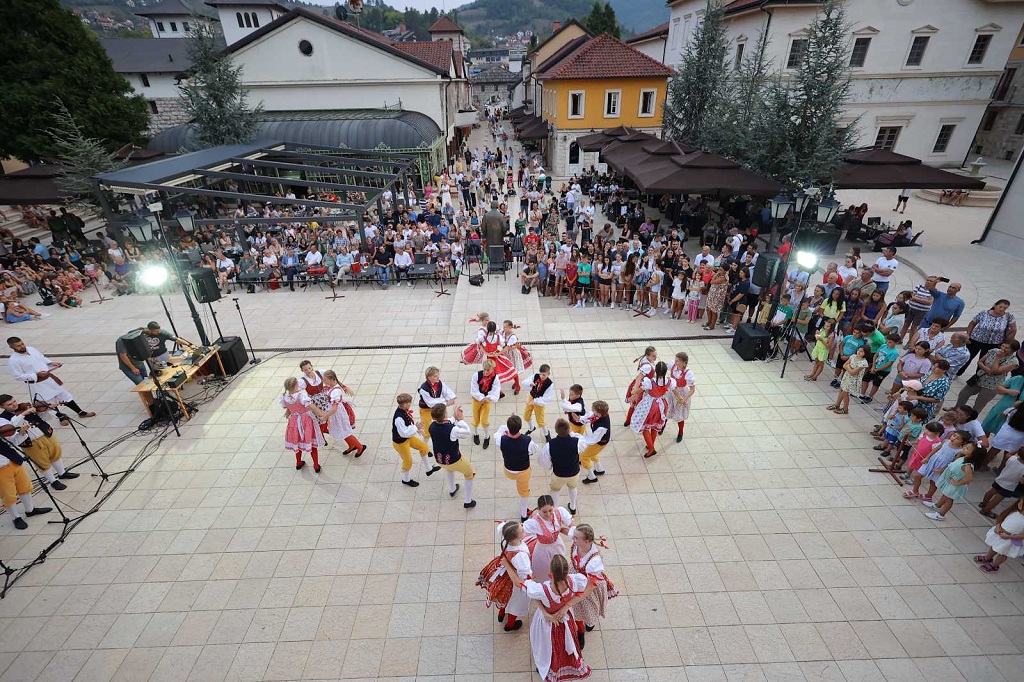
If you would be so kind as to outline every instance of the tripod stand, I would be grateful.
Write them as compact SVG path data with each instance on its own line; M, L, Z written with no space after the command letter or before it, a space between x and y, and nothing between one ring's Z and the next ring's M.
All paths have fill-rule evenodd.
M3 572L3 585L0 589L0 599L4 599L10 586L11 577L16 571L5 563L0 558L0 568Z
M111 298L105 297L100 289L98 284L98 280L94 279L93 283L99 298L89 302L100 304L106 301L112 300Z
M328 273L327 278L328 285L331 287L332 295L327 297L326 295L325 300L335 300L346 297L343 295L337 294L336 290L335 281ZM233 299L235 300L237 306L237 299Z
M157 377L157 372L153 372L151 378L157 390L157 398L161 407L166 406L170 398ZM177 421L178 421L173 409L168 416L175 431L176 437L180 438L181 436ZM154 414L154 418L158 415Z
M261 363L261 359L256 357L254 348L250 339L241 309L240 308L239 300L237 297L233 297L232 299L238 312L247 343L248 343L252 358L248 363L253 365ZM331 288L334 289L333 281L331 281Z
M62 423L66 422L70 425L76 437L88 456L99 472L91 474L92 477L97 477L102 478L93 497L97 497L104 483L108 482L111 476L134 472L133 468L109 473L104 470L77 428L76 424L80 425L85 429L85 425L75 419L70 417L63 413L57 407L55 414Z
M435 295L435 299L445 295L451 295L451 293L445 289L444 280L445 278L443 273L438 275L435 269L435 279L438 283L439 289L434 291Z

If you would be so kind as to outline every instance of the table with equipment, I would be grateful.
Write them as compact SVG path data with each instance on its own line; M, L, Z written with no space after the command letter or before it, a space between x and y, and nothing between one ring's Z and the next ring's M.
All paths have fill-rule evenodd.
M220 346L212 346L203 354L194 354L172 355L167 366L152 371L163 390L175 399L185 419L189 419L190 415L181 394L182 387L195 379L205 365L215 359L221 376L227 376L220 354ZM131 390L137 393L149 416L154 417L153 408L157 387L151 376Z

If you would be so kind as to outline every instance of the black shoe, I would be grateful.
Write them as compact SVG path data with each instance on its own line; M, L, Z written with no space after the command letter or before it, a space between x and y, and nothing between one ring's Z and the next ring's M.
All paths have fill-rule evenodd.
M486 438L485 438L482 444L482 448L485 449L489 448L490 438L488 437Z
M840 388L841 384L839 380L838 379L834 379L830 382L830 386L834 388Z
M550 443L551 439L550 435L551 434L547 433L545 435L545 441L548 443Z
M514 395L519 395L521 390L521 388L520 387L516 387L514 390Z
M26 530L28 527L28 525L24 518L19 517L14 519L13 523L16 529L21 530Z
M581 480L583 484L590 484L598 482L596 478L585 478Z
M627 429L630 425L630 420L629 422L628 420L624 422L623 427L627 427Z
M442 467L438 466L435 466L430 469L426 471L426 476L430 476L434 473L440 471Z
M602 476L607 472L603 470L599 471L595 470L594 473L597 476Z
M56 480L49 484L54 490L62 491L67 489L67 485L58 480Z
M410 481L403 480L401 483L410 487L417 487L419 486L419 482L415 480L408 480Z
M525 523L528 519L530 517L525 516L521 516L521 523Z
M475 500L471 500L470 502L466 503L463 505L465 509L469 509L475 507L477 503Z
M316 473L320 473L321 469L321 466L319 465L314 465L314 472Z
M536 430L533 428L531 428L526 431L525 431L523 435L528 436L534 432Z
M505 396L505 394L502 390L499 394L499 399L503 399Z
M678 434L676 438L676 442L679 443L682 441L683 437L683 435L682 434Z
M355 452L354 457L357 458L361 457L363 453L364 453L368 446L364 444Z
M587 632L592 632L595 626L585 626L585 631Z
M57 477L61 479L68 480L79 478L80 474L68 471Z
M299 462L301 463L296 464L295 468L298 470L302 469L305 465L305 462L303 461Z
M427 455L428 457L433 458L434 458L434 453L432 452L428 452Z
M355 451L356 448L349 448L342 452L343 455L348 455Z
M25 512L25 515L29 517L48 513L52 511L52 508L48 507L36 507L31 511Z
M455 488L454 490L449 492L449 496L453 498L456 495L460 488L460 484L456 484Z
M571 515L574 516L577 514L577 510L571 506L568 506L568 509Z
M644 458L649 458L655 456L657 453L656 449L652 451L644 454Z
M585 646L585 632L579 632L578 637L579 646L581 653Z
M478 435L474 435L473 437L473 441L475 445L479 445L480 443L480 439Z
M512 627L506 625L503 629L507 632L515 631L520 629L523 624L522 620L517 619Z

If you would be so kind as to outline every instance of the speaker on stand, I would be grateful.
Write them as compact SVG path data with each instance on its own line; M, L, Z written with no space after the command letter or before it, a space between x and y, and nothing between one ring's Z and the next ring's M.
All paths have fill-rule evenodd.
M188 278L193 295L199 303L208 304L220 300L221 296L217 274L212 269L202 268L189 272Z
M758 257L754 265L754 270L751 279L751 283L755 286L763 288L773 286L775 282L783 260L778 254L766 253L762 253Z
M733 337L732 348L744 361L763 360L767 358L771 343L771 337L769 332L751 323L740 323Z

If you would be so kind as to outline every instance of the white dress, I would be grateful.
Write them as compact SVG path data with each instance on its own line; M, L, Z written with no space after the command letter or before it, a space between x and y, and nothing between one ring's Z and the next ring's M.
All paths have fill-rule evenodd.
M550 572L550 566L552 558L557 555L565 556L566 548L562 538L561 527L572 528L572 515L563 507L556 507L554 521L550 524L542 518L536 510L523 525L525 535L536 537L536 542L532 554L532 574L535 579L546 579Z
M1014 544L1014 541L1002 538L997 534L993 526L986 535L985 542L996 552L1009 558L1015 558L1024 556L1024 541L1015 541L1020 544ZM1024 532L1024 514L1014 511L1005 518L1001 524L1003 531L1010 534L1018 535Z
M1004 451L1010 452L1014 452L1024 446L1024 432L1018 430L1011 427L1008 423L1004 423L997 433L993 436L990 443L991 447Z
M557 626L561 631L554 636L552 624L544 617L541 608L535 610L530 626L530 642L535 665L542 680L581 679L589 674L589 667L582 661L581 654L576 645L574 614L569 610ZM588 580L583 574L571 574L567 577L570 589L564 594L558 595L550 580L541 582L531 580L524 582L524 590L529 598L539 601L542 608L550 613L557 612L566 601L587 588ZM565 650L556 652L553 645L557 641Z
M675 380L678 390L683 396L685 400L681 401L676 398L675 393L670 393L667 395L669 404L667 416L669 421L678 422L685 421L689 416L689 399L695 384L693 372L688 367L685 371L681 371L673 364L670 373L671 378Z
M329 391L330 401L331 406L336 404L338 408L328 420L328 433L337 440L342 440L354 434L353 428L349 419L349 416L344 403L349 402L346 398L343 391L340 387L336 386Z

